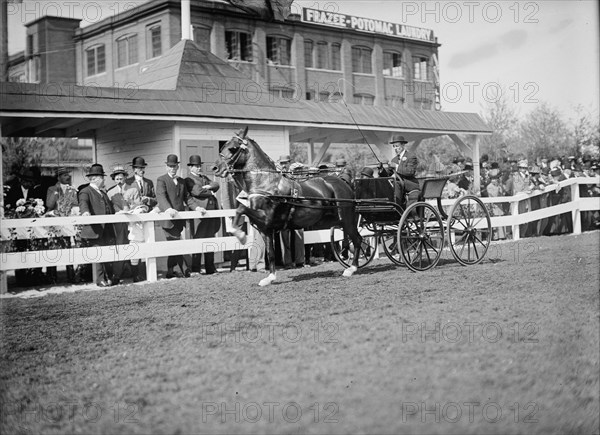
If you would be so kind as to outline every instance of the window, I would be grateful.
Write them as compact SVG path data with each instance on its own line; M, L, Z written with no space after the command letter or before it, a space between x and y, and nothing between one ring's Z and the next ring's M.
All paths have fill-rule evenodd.
M250 34L244 32L232 31L226 31L226 39L227 59L230 60L243 61L252 62L252 43Z
M401 60L402 60L400 53L384 52L383 55L383 76L402 77L403 75Z
M363 73L370 74L372 73L371 56L371 49L367 48L359 47L352 47L352 67L354 73Z
M316 67L320 69L328 69L329 62L328 43L323 41L317 42L317 62Z
M105 45L99 45L94 47L89 48L86 50L87 76L92 76L98 74L104 73L106 71L105 58Z
M193 36L194 40L198 46L202 49L206 51L210 51L210 37L211 29L204 27L198 26L194 26L193 31Z
M367 94L355 94L354 97L354 104L371 105L375 104L374 103L374 96Z
M328 92L321 92L319 95L319 102L326 103L338 103L342 101L343 100L343 96L341 93L337 92L330 93Z
M267 36L267 59L275 64L282 65L290 65L291 54L291 40L286 38L271 36Z
M31 35L27 35L26 46L26 55L30 56L31 55L34 53L34 35L30 34Z
M288 88L271 88L269 91L270 95L274 96L275 97L290 100L294 99L294 89Z
M147 58L149 59L157 57L162 54L161 31L161 25L155 25L148 28L146 45L147 49Z
M387 106L396 107L396 108L400 108L404 107L404 98L403 98L399 96L391 96L386 98Z
M331 45L331 69L333 70L340 71L341 69L341 45L337 43L335 43Z
M117 67L120 68L129 65L134 64L138 62L138 53L137 36L136 34L122 37L117 40Z
M428 80L427 71L427 58L421 57L413 57L414 67L414 80Z
M312 55L313 47L313 42L309 40L305 40L304 43L304 55L305 67L308 68L312 68L313 66L313 53Z
M34 83L39 82L41 78L40 57L39 55L34 56L27 61L29 76L29 82Z

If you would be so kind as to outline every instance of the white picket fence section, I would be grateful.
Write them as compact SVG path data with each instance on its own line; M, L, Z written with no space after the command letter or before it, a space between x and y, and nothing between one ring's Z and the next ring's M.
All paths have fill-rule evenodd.
M3 219L1 223L2 249L0 265L0 292L6 292L6 272L16 269L141 259L145 261L148 281L152 282L157 280L156 258L171 255L229 251L243 249L260 249L252 243L254 229L249 225L250 231L247 244L243 245L233 236L198 239L185 239L185 230L180 241L156 241L157 222L171 218L162 213L149 213L147 214L126 214L93 216L49 217L29 219ZM574 234L581 234L581 211L600 211L600 197L579 197L579 185L600 185L600 176L592 178L572 178L555 185L548 186L545 191L532 194L520 194L512 197L482 198L483 203L510 203L511 215L491 217L492 227L512 227L513 240L521 239L518 225L571 212ZM23 252L4 252L11 236L10 228L15 230L18 238L27 238L32 231L38 237L46 237L48 227L61 228L66 236L72 234L75 225L102 223L130 223L139 221L144 227L145 242L114 246L73 248ZM572 190L569 202L519 214L518 203L559 188ZM228 226L235 213L234 209L228 210L209 211L203 216L197 211L180 212L175 219L224 218ZM330 230L304 231L304 244L327 243L330 239ZM443 206L451 206L455 200L450 199L441 201Z

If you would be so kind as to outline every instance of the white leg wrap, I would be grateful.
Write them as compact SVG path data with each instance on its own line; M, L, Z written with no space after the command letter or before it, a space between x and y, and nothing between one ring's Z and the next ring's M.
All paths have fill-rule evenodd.
M343 275L345 277L350 277L357 271L357 267L353 266L351 266L344 270Z
M235 237L239 240L242 245L245 245L246 243L246 234L244 231L240 230L235 230L233 233Z
M276 275L274 274L269 274L266 278L262 279L259 283L259 286L266 286L271 284L276 279Z

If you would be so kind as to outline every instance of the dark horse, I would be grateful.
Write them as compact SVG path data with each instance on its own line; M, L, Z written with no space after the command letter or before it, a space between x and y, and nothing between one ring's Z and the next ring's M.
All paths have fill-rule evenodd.
M330 226L340 223L354 245L355 252L359 252L361 241L357 226L357 218L353 201L353 190L345 181L335 176L314 177L303 182L297 182L280 172L271 158L251 139L247 136L248 126L233 136L224 146L213 169L216 176L225 177L231 173L238 188L248 193L247 200L241 199L233 222L234 234L242 244L246 244L246 234L242 231L243 215L248 217L252 225L256 227L265 238L270 269L270 275L259 282L260 286L268 285L276 279L274 251L274 236L276 232L286 229L301 229L319 224L322 228L324 223ZM355 255L351 267L344 270L343 276L351 276L357 269L359 256Z

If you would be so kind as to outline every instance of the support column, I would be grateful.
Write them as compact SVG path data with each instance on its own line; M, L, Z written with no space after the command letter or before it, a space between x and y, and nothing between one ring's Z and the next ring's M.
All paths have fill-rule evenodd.
M473 183L473 191L477 196L481 196L481 185L480 187L481 179L480 173L479 148L479 143L478 136L473 135L473 147L472 151L473 169L474 178Z
M375 79L375 97L374 106L386 106L385 95L385 82L383 74L383 50L380 44L376 43L373 48L372 67Z

